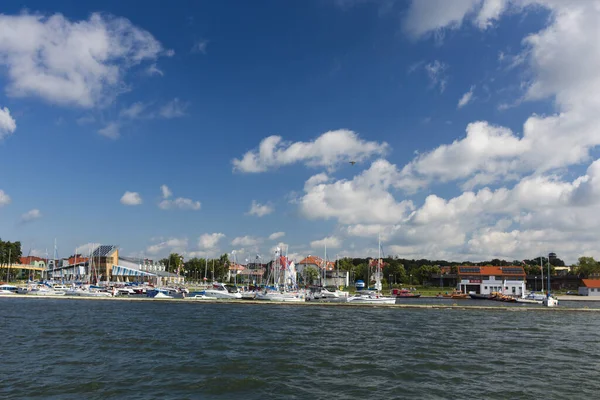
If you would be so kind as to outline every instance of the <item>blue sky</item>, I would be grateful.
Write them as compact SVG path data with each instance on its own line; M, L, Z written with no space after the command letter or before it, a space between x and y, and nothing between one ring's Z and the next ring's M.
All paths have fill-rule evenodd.
M522 125L531 118L578 114L560 127L574 123L584 137L591 138L584 127L594 122L568 91L580 84L575 78L553 85L535 86L572 67L556 56L544 57L550 28L566 29L559 18L583 18L576 3L501 1L499 10L490 1L467 0L450 7L434 0L424 6L407 1L313 1L215 2L146 2L142 8L131 2L4 2L0 9L0 41L0 112L0 186L0 238L22 241L26 252L44 253L57 237L61 256L72 254L77 247L96 242L120 244L125 254L161 257L174 250L190 256L237 251L241 258L268 253L281 241L296 258L321 252L326 237L331 254L372 256L380 232L389 252L400 256L455 259L522 258L550 251L575 259L579 254L595 254L594 240L581 231L581 222L594 213L595 202L557 199L556 191L565 190L563 199L575 193L581 182L593 182L592 163L597 141L582 142L568 131L545 137L534 129L528 138ZM281 136L278 157L257 158L260 172L233 164L271 135ZM537 157L547 147L560 153L570 136L584 148L571 157ZM482 147L464 144L468 123L487 121L481 128ZM334 146L317 140L328 131L339 131ZM584 235L566 247L559 233ZM594 47L569 56L574 60L594 56ZM300 141L307 144L299 154L284 151ZM529 204L528 199L549 193L552 200ZM253 202L263 206L262 213L249 214ZM459 100L470 91L470 101L459 107ZM535 187L525 195L520 189L529 183ZM166 185L172 194L164 197L160 186ZM317 185L306 184L312 176L319 176ZM572 215L563 225L556 216ZM527 42L528 35L537 35L539 41ZM516 204L509 210L497 204Z

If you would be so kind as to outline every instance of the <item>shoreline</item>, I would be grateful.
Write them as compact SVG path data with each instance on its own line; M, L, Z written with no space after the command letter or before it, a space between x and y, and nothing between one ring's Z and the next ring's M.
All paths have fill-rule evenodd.
M521 307L517 306L498 306L470 305L462 304L460 299L451 304L412 304L408 303L396 304L355 304L343 302L324 302L316 301L294 302L260 301L262 300L239 300L217 299L201 300L193 298L163 298L159 299L144 297L128 297L124 296L112 297L92 297L70 296L38 296L22 294L0 296L0 299L8 299L12 298L45 300L50 299L80 301L92 300L93 301L125 301L177 303L218 304L265 305L310 306L342 307L379 308L422 309L445 309L478 310L515 311L573 312L596 312L600 313L600 308L596 309L587 307L573 308L536 306L537 307L525 306ZM562 300L570 301L571 299L562 298ZM582 296L568 296L571 297L584 297Z

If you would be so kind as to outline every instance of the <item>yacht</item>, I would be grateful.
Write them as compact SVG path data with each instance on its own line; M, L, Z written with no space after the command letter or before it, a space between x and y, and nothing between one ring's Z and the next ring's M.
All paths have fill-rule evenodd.
M242 295L237 287L228 286L222 283L213 283L213 287L211 289L207 289L199 293L209 297L214 297L218 299L242 299Z
M358 304L396 304L396 298L392 297L385 297L374 292L361 292L347 298L347 303Z
M18 292L18 287L11 285L7 284L3 284L1 285L0 286L0 296L11 295L17 294Z
M303 293L295 292L264 291L266 292L261 292L256 294L256 300L261 300L281 302L305 302L305 296Z

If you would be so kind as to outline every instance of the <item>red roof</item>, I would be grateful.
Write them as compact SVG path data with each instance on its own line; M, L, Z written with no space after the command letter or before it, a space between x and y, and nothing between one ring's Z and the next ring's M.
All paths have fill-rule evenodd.
M317 256L308 256L299 262L298 264L301 264L314 265L322 269L324 264L324 263L323 259ZM327 270L333 270L335 267L335 262L331 261L327 261Z
M458 266L458 275L467 275L472 276L476 275L487 276L516 276L525 277L526 275L524 270L522 266L507 266L503 267L491 266Z
M33 256L28 256L24 257L20 257L20 264L29 265L33 263L34 262L45 261L44 259L39 257Z
M600 279L582 279L583 285L588 288L600 288Z

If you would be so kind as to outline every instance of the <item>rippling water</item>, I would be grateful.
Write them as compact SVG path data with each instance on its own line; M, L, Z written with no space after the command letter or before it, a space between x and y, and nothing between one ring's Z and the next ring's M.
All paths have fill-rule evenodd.
M0 399L42 398L47 399L236 399L281 399L418 398L437 399L460 398L492 399L571 398L595 398L600 388L600 316L595 313L435 309L359 308L348 307L181 303L34 299L0 299L2 354L0 365Z

